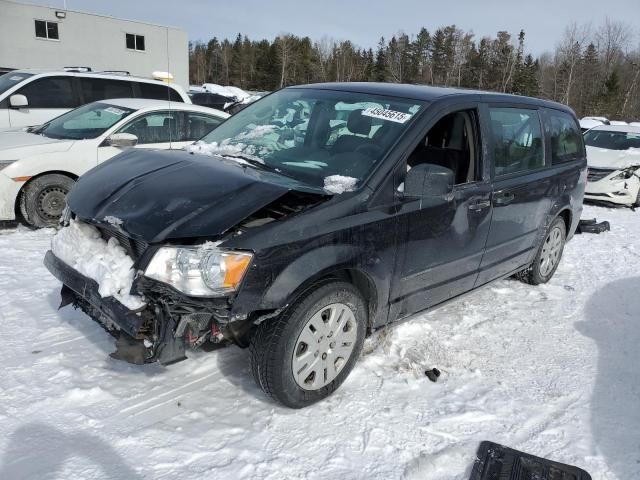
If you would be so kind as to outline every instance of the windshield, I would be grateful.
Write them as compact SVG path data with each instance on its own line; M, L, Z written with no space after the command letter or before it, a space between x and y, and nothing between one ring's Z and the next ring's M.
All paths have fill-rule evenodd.
M411 100L360 93L293 88L279 91L247 107L231 117L206 136L191 151L235 158L258 167L274 170L308 185L322 187L333 181L355 188L384 157L424 104Z
M640 148L640 133L597 130L589 130L584 136L585 144L588 146L612 150L627 150L631 148Z
M96 138L118 122L131 114L136 110L101 102L95 102L78 108L56 118L33 131L33 133L40 134L50 138L75 140Z
M0 76L0 95L7 91L9 89L18 84L27 78L28 78L34 75L29 73L15 72L10 72Z

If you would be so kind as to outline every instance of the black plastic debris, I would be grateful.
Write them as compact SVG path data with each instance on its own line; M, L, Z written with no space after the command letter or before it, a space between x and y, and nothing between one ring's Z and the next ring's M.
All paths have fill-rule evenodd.
M441 372L436 368L432 368L434 369L427 370L425 371L425 375L433 382L437 381L441 374Z
M488 441L483 441L478 448L477 457L469 480L591 480L591 476L585 471L577 467L556 462L522 452Z
M605 231L610 231L610 223L607 221L603 221L598 223L596 219L588 219L584 220L580 219L576 233L593 233L597 234L601 233Z

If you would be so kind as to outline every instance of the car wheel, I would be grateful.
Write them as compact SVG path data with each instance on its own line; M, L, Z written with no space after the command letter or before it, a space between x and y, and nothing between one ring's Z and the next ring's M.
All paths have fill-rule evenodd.
M258 326L251 340L251 365L254 378L263 391L279 402L291 408L302 408L327 397L341 385L351 371L361 352L367 324L367 311L365 303L357 289L348 283L335 281L310 290L297 301L278 318L265 321Z
M48 174L37 178L29 182L25 187L22 194L20 202L20 209L24 220L28 225L38 228L53 226L57 225L66 204L66 196L74 184L74 180L65 175L59 174Z
M566 226L563 218L557 217L550 226L531 266L518 274L517 276L520 280L532 285L536 285L548 282L554 274L559 264L561 259L566 238Z

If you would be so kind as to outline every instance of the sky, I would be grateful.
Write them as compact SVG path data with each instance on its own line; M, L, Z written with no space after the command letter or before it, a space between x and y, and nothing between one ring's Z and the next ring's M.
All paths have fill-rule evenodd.
M186 30L190 40L207 40L214 36L233 39L240 32L252 39L271 39L282 33L290 33L318 40L325 36L339 40L348 39L360 47L374 48L382 35L388 39L400 30L413 35L423 26L431 31L440 26L454 24L466 31L471 30L479 37L506 30L516 36L522 28L526 31L526 50L536 55L552 50L561 39L567 25L574 21L595 26L603 23L606 17L630 23L635 30L634 44L640 45L640 28L634 20L640 18L640 0L530 0L526 2L514 0L466 0L446 1L420 0L315 0L238 0L232 1L200 0L30 0L23 3L62 7L65 3L68 9L111 15L116 17L174 26Z

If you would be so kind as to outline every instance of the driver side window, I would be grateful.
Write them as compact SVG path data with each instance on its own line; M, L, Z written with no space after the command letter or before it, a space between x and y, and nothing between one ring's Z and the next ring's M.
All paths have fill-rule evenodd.
M456 185L474 182L481 178L481 173L479 167L479 139L478 116L476 110L463 110L446 114L432 126L407 159L407 171L419 164L425 163L438 165L448 168L453 171Z

